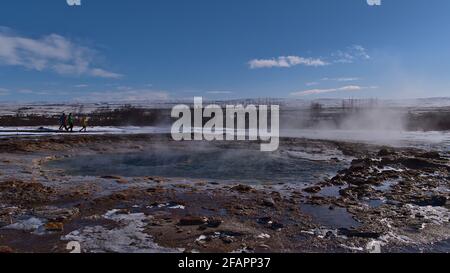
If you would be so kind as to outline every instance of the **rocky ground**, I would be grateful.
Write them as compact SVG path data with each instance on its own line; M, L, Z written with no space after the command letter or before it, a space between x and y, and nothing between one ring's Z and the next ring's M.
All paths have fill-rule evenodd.
M63 170L48 168L48 162L84 154L115 153L145 150L148 144L170 143L169 137L164 135L102 136L65 136L3 139L0 143L0 252L70 252L74 241L78 242L83 252L378 252L448 252L450 235L449 214L450 175L449 154L406 148L382 147L360 144L300 139L282 139L280 152L298 152L308 154L314 160L326 160L330 164L345 161L346 168L330 178L319 178L314 185L272 183L250 185L237 181L233 184L204 180L191 180L160 177L131 177L113 176L89 177L69 175ZM339 151L340 156L318 157L330 150ZM249 143L234 143L243 147Z

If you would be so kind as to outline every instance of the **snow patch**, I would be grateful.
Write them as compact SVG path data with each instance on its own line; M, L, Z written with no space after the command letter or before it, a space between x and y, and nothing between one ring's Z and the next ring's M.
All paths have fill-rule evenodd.
M181 252L184 250L178 249L174 249L164 248L153 242L152 237L144 232L145 226L147 225L146 221L151 218L142 213L136 213L126 214L118 213L122 210L114 209L104 214L102 218L114 221L120 224L120 227L112 229L107 229L101 226L92 226L83 228L83 229L74 231L60 238L65 241L75 241L80 243L83 252L87 252L102 253L106 252L125 253L170 253Z

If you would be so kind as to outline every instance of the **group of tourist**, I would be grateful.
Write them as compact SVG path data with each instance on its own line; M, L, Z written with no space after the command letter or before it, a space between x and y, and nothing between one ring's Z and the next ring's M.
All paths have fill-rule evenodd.
M63 131L63 129L68 132L73 132L74 124L74 117L72 113L69 113L69 115L67 115L64 113L61 114L59 121L60 121L60 125L59 130L62 131ZM80 124L82 128L81 128L80 132L86 132L87 130L87 124L88 120L86 116L82 116L80 120Z

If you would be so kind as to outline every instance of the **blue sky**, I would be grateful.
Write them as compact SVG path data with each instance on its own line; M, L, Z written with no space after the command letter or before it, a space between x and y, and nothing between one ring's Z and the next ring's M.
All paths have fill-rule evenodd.
M450 96L450 0L382 0L382 6L369 6L365 0L238 0L111 0L105 1L83 0L80 7L69 7L64 0L6 0L1 2L0 15L0 101L58 101L131 100L204 97L214 99L265 97L312 99L321 97L332 98L408 98Z

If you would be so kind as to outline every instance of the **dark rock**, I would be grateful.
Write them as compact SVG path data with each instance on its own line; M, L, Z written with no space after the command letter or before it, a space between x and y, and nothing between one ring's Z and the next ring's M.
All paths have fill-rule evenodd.
M260 224L265 224L263 225L267 224L272 221L272 218L270 217L264 217L260 218L256 221Z
M267 198L262 201L262 205L269 207L275 207L275 205L276 205L274 200L271 198Z
M418 156L422 158L433 159L441 159L441 157L439 153L437 152L426 152L428 153L424 153Z
M354 188L351 187L347 188L339 190L339 194L344 197L351 197L355 195L353 191L353 189Z
M325 197L321 196L312 196L308 199L308 203L310 204L317 205L322 205L326 203L327 203L327 199Z
M314 186L312 187L311 187L303 189L304 192L311 193L317 193L321 191L322 190L320 186Z
M343 228L338 230L338 234L342 236L345 236L351 238L356 237L360 238L375 239L379 238L381 235L381 233L375 232L362 232L354 230L351 230Z
M222 220L216 219L211 219L210 221L209 219L207 223L208 227L212 228L216 228L220 226L223 222Z
M199 231L203 231L207 229L208 228L206 224L202 224L204 225L200 225L198 228Z
M328 231L325 235L326 236L324 238L328 239L332 239L336 237L332 231Z
M181 226L192 226L201 225L205 224L208 220L207 218L203 217L194 217L190 216L192 217L185 217L180 219L178 225Z
M225 230L227 231L223 231L219 232L221 233L220 237L222 238L223 237L239 237L244 235L243 233L230 230Z
M444 196L433 196L429 198L420 199L422 200L413 201L412 203L419 206L431 206L436 207L445 206L447 202L447 198Z
M20 180L13 180L0 183L0 195L2 199L2 203L12 203L22 205L28 207L38 204L48 202L51 197L55 194L55 190L49 187L44 186L39 183L19 181Z
M116 214L121 215L129 215L131 213L130 209L124 208L125 209L120 209L116 211Z
M228 237L223 237L221 238L222 242L224 242L226 244L230 244L234 242L232 238Z
M383 157L393 155L395 155L395 152L393 150L386 148L381 149L378 153L378 156Z
M270 226L271 229L274 230L278 231L282 229L283 227L284 229L284 225L280 223L276 222L273 222Z
M100 178L104 179L108 179L117 180L123 179L123 177L114 175L108 175L106 176L101 176Z
M349 171L353 172L357 172L362 171L368 166L369 166L371 162L366 159L356 159L352 161L351 166L349 169Z
M401 159L401 164L410 169L415 169L434 168L438 168L443 166L439 164L436 164L427 160L419 158L407 158L402 160Z
M231 190L236 191L243 193L252 191L253 189L253 188L247 185L243 185L241 184L236 186L235 186L231 188Z
M199 229L202 230L209 228L218 228L223 222L222 220L218 219L208 219L207 222L202 225Z

